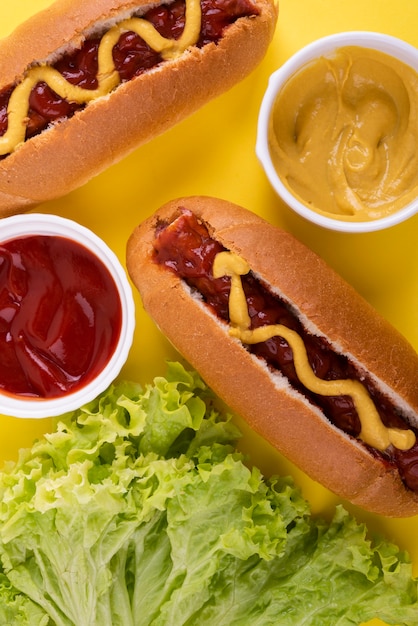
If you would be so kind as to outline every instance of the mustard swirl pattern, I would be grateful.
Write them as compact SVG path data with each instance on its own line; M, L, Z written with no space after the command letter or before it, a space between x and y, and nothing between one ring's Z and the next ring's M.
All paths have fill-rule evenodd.
M62 74L52 67L46 64L34 66L28 69L24 78L14 89L10 98L7 111L8 119L7 131L0 138L0 155L6 155L12 152L25 141L26 129L26 121L29 109L29 98L32 90L39 82L44 81L60 97L78 104L86 104L111 92L120 84L120 78L114 64L112 52L120 37L125 32L133 32L140 36L147 44L165 60L175 59L191 46L197 43L200 34L201 24L201 11L200 0L186 0L186 11L185 24L181 37L177 39L169 39L161 36L151 23L141 17L134 17L123 20L105 32L100 42L98 53L98 62L97 89L86 89L72 84L64 78Z
M226 251L218 254L215 258L213 266L213 274L216 279L225 276L231 277L231 286L229 298L230 335L238 339L245 344L254 344L263 342L276 336L282 337L292 349L295 369L299 379L305 387L314 393L325 396L335 396L346 395L351 397L359 417L361 425L360 439L371 446L381 451L385 450L391 445L401 450L408 450L415 444L415 435L412 431L386 427L382 422L374 403L364 385L356 380L326 380L318 378L310 365L303 340L298 333L281 324L262 326L251 331L250 326L251 322L245 295L242 285L241 276L249 272L250 268L246 261L234 253Z

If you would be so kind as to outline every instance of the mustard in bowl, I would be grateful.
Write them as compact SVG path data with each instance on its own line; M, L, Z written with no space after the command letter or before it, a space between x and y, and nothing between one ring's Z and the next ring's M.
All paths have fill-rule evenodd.
M418 210L418 50L403 41L384 34L358 31L341 33L318 40L299 51L271 76L259 114L256 152L274 189L291 208L304 217L324 227L347 232L362 232L382 229L405 220Z

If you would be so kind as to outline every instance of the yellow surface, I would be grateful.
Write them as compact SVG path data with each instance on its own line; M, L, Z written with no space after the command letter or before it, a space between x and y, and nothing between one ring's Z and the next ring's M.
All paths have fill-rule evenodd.
M263 173L254 153L257 115L269 74L301 47L319 37L344 30L376 30L400 37L418 46L418 2L402 0L280 0L280 15L274 40L264 61L252 75L234 88L161 137L154 140L80 189L59 200L42 205L38 210L73 219L92 229L107 242L124 263L126 241L134 227L166 201L181 195L206 194L222 197L241 204L291 232L321 255L355 287L418 348L418 216L388 231L362 235L350 235L322 230L294 215L276 198ZM135 293L137 308L137 327L133 348L121 376L147 384L155 375L165 373L165 359L179 357L142 310L139 298ZM245 433L243 446L265 473L292 473L311 503L314 513L329 516L338 499L324 489L315 484L271 449L242 424ZM371 530L381 532L411 553L414 564L414 573L418 576L418 517L401 520L393 520L365 513L353 507L348 507L358 519L367 522ZM49 420L31 421L2 417L1 422L0 459L15 459L18 448L30 445L34 438L47 430L50 424ZM4 36L31 13L52 4L46 0L16 0L1 9L0 36Z

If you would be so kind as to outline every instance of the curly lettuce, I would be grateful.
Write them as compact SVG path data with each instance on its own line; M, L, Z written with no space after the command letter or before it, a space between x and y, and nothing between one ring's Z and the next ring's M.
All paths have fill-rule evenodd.
M217 410L214 396L195 372L185 370L179 363L169 363L166 377L159 377L144 389L135 383L117 382L90 404L57 420L55 429L21 453L17 462L7 464L0 474L0 623L21 626L196 626L207 624L222 626L266 626L270 625L349 626L377 617L389 624L417 626L417 587L407 555L386 541L369 539L365 528L339 506L330 524L314 518L291 478L265 479L257 468L248 468L236 445L240 435L229 416Z

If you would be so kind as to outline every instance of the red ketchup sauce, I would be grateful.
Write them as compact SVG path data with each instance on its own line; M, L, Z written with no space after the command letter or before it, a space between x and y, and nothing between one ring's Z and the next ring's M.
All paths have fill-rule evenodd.
M154 245L156 262L167 267L201 295L206 303L219 318L229 322L229 305L230 277L215 278L212 273L213 262L216 255L225 248L211 237L206 227L191 212L184 210L181 216L170 225L161 225L156 234ZM358 379L358 372L345 356L336 354L326 340L307 332L285 302L272 293L251 273L241 277L248 306L252 329L266 325L282 324L296 331L303 339L311 366L317 377L327 380L348 379ZM274 337L267 341L245 347L250 351L266 361L270 366L284 374L293 387L318 406L332 423L351 436L358 437L360 433L360 422L352 400L347 396L326 397L313 393L302 385L296 374L291 348L282 337ZM405 451L392 448L382 453L370 447L369 450L384 462L397 467L404 482L412 490L418 492L418 434L416 430L417 441L411 450ZM378 391L371 380L362 380L377 408L383 423L388 427L409 428L397 412L396 407Z
M70 102L60 97L44 82L40 82L32 89L27 125L26 139L40 133L52 122L72 117L76 111L80 110L86 106ZM224 29L241 17L259 14L257 8L248 0L201 0L202 18L201 34L196 46L201 47L209 43L218 41L222 36ZM163 62L161 56L149 47L142 38L131 31L122 35L113 50L114 63L122 82L128 81ZM80 49L65 55L53 65L70 83L88 89L97 88L98 52L100 37L87 39ZM158 6L151 9L141 17L153 24L157 31L166 38L178 39L183 31L185 20L185 0L177 0L171 4ZM12 90L10 86L0 92L0 136L7 131L7 107Z
M96 256L83 246L65 237L57 236L31 235L0 243L0 389L5 393L27 397L54 398L83 387L95 377L105 366L113 352L120 336L122 316L121 302L114 280L105 266Z

